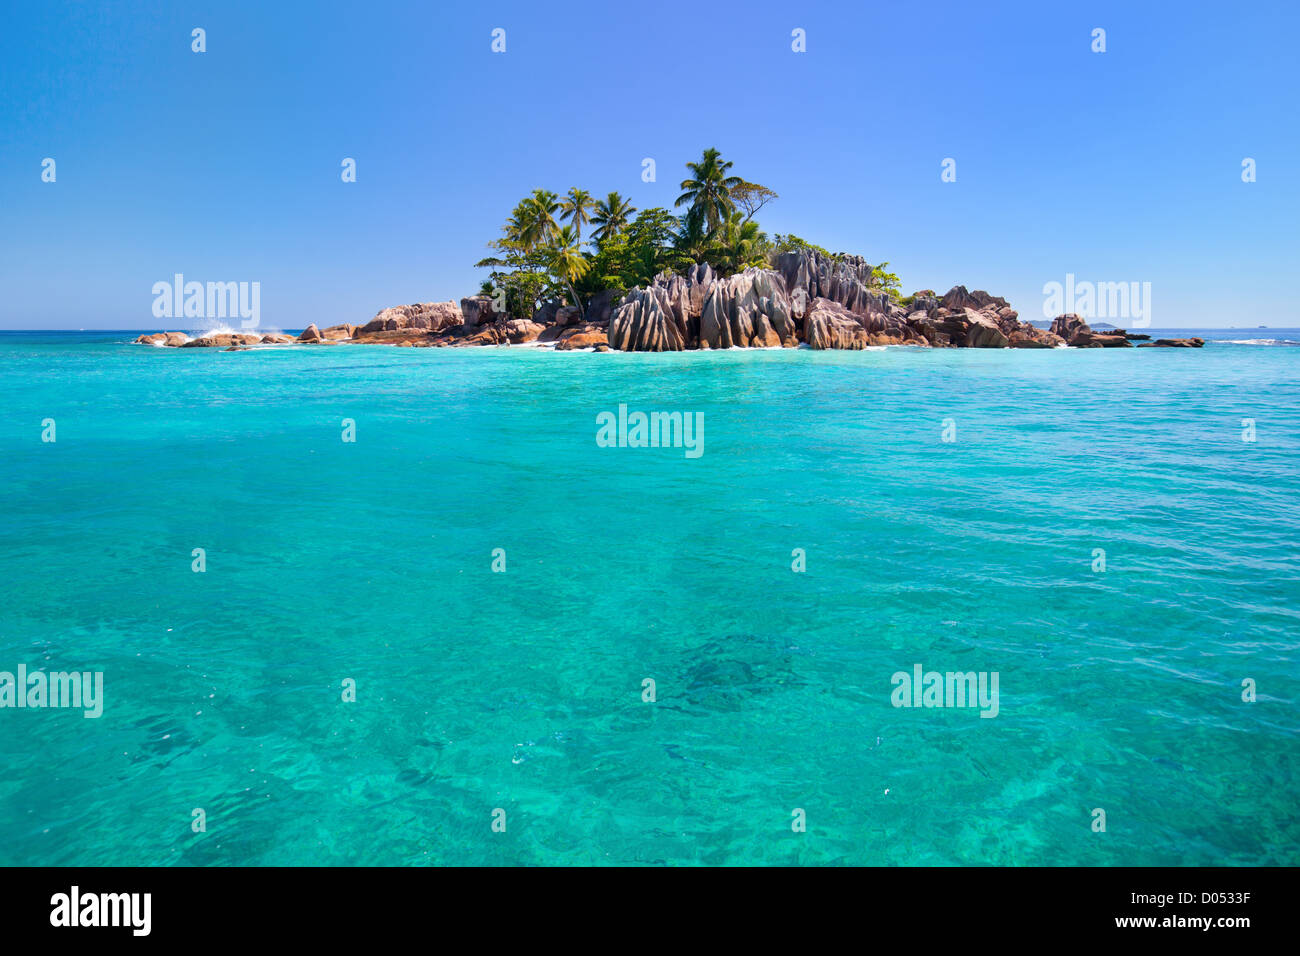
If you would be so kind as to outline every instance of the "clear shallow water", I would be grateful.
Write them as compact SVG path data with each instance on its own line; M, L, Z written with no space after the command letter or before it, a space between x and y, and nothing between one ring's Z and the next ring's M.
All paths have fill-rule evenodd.
M104 670L107 704L99 721L71 711L0 710L0 864L1300 864L1298 708L1300 349L1215 343L1202 350L757 352L639 355L343 347L232 353L127 347L128 334L0 334L0 667ZM1000 672L1000 715L891 707L891 674L913 666ZM597 448L595 415L618 407L704 412L705 451ZM1257 419L1258 443L1241 442L1241 418ZM1091 833L1091 808L1107 810L1108 833ZM807 810L808 833L790 832L792 808ZM42 418L57 420L57 444L40 442ZM507 573L490 573L492 549L507 549ZM791 573L791 549L807 549L807 573ZM1258 703L1240 702L1244 677L1258 681ZM341 418L357 420L356 444L340 441ZM1295 338L1233 329L1218 339ZM206 809L208 833L190 832L193 808ZM207 573L190 572L194 547L207 549ZM644 677L657 680L658 703L641 703ZM357 680L358 702L340 701L340 681ZM506 809L507 832L491 832L494 807ZM958 442L940 442L941 420L951 417ZM1107 550L1107 572L1090 570L1096 547Z

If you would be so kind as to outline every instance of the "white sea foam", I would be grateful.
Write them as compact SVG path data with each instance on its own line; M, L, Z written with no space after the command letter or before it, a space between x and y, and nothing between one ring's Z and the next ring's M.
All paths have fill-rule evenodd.
M267 326L259 326L255 328L233 327L224 323L220 323L195 334L190 338L227 334L251 334L260 336L270 334L284 334L281 329Z
M1253 339L1221 340L1226 344L1250 345L1261 346L1295 346L1300 345L1300 340L1288 339L1254 338Z

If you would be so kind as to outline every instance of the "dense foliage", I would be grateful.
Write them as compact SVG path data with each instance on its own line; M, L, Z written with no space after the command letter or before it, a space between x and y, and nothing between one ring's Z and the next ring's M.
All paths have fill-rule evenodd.
M481 292L498 297L499 303L513 317L529 317L543 300L565 300L580 307L596 293L607 290L618 296L635 287L648 285L659 274L705 263L723 277L753 266L767 267L778 253L800 249L812 250L832 259L840 256L793 235L766 236L754 217L762 208L779 197L773 190L731 174L732 162L723 160L718 150L709 147L698 162L687 163L688 177L681 182L676 214L659 206L639 211L616 191L597 201L587 191L574 186L564 197L539 188L517 205L502 228L502 236L488 245L497 253L476 264L492 270ZM897 298L899 277L885 271L886 262L873 269L873 285ZM583 229L592 226L585 243Z

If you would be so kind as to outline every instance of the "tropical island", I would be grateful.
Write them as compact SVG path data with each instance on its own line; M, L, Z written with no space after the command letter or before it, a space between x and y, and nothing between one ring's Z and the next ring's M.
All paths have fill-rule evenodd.
M228 332L192 337L179 331L141 335L135 342L154 346L247 348L272 345L375 344L414 347L537 345L564 351L676 351L698 349L800 347L851 350L882 346L986 348L1130 347L1135 340L1146 346L1201 347L1202 339L1157 339L1119 329L1095 331L1078 314L1058 315L1047 330L1021 320L1005 299L957 285L941 296L926 288L903 296L898 276L856 255L834 253L794 235L763 233L755 216L778 197L774 190L732 174L731 164L712 147L688 167L673 212L661 207L638 210L616 191L599 200L579 186L562 196L540 188L516 204L479 267L490 271L477 294L457 300L386 307L364 325L309 326L299 335Z

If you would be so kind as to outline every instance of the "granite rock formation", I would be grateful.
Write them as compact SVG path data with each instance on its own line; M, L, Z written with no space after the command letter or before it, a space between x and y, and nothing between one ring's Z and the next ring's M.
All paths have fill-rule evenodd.
M459 347L537 344L564 350L674 351L704 349L797 347L852 350L891 345L928 347L1048 349L1061 347L1092 348L1129 347L1136 340L1148 347L1202 347L1201 339L1164 339L1148 342L1149 336L1118 329L1093 330L1079 314L1058 315L1047 330L1022 321L1006 299L957 284L941 296L928 289L898 301L876 285L873 267L859 256L829 256L807 248L774 255L768 268L751 267L730 276L718 276L708 264L693 265L681 273L663 273L622 295L606 289L580 305L565 301L540 302L527 319L499 313L493 298L479 294L456 301L416 303L383 309L364 325L308 326L295 340L284 334L216 333L192 339L176 331L141 335L135 342L152 346L241 348L275 344L384 344L409 347Z

